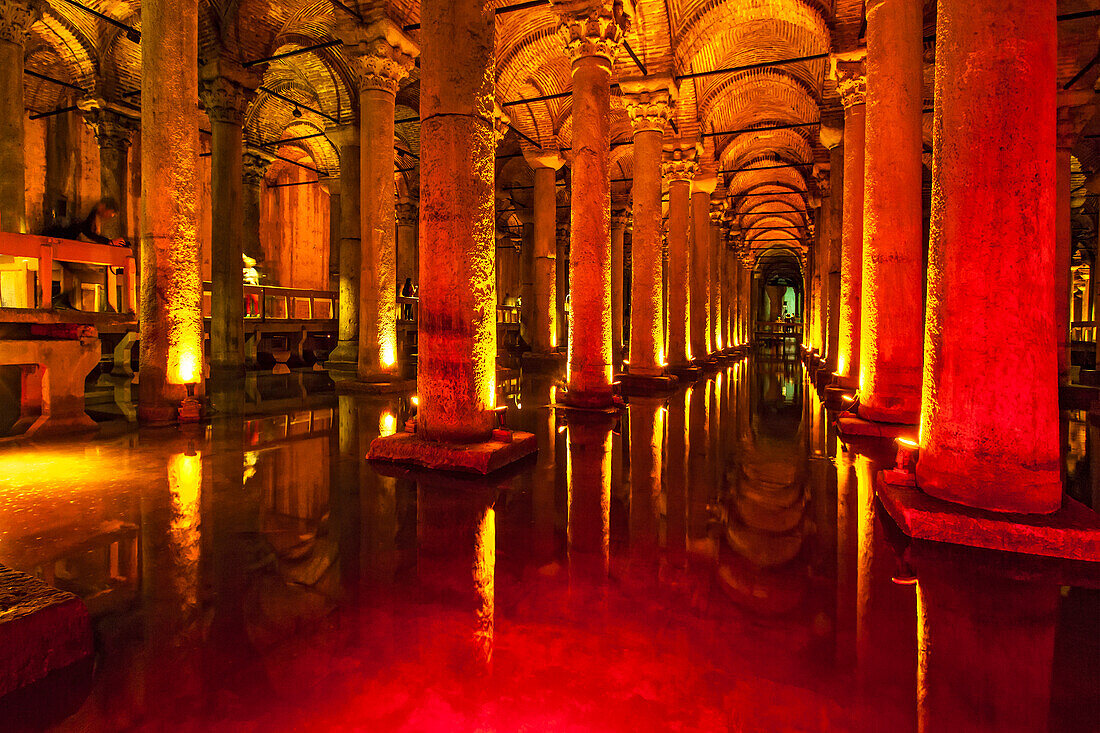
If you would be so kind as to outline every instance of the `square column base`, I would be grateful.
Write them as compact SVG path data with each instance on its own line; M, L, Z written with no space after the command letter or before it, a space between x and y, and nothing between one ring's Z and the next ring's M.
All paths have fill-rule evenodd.
M623 373L618 376L621 393L625 395L635 395L642 396L646 395L665 394L674 391L679 382L678 378L669 374L650 376Z
M94 652L90 618L84 603L71 593L59 590L29 575L0 566L0 685L0 697L43 678L51 672L62 669L90 656Z
M1100 515L1069 496L1064 496L1061 508L1051 514L1039 515L999 513L969 507L929 496L917 487L911 474L891 470L875 474L874 489L890 516L904 533L914 539L935 541L999 551L1100 563Z
M852 402L844 398L846 397L853 398L856 390L833 385L834 386L826 386L823 391L823 401L828 409L837 410L844 410L851 406Z
M703 370L698 366L690 364L684 365L676 365L668 367L667 370L670 374L677 376L681 382L688 382L693 381L702 375Z
M340 394L368 394L372 395L387 394L416 390L416 379L402 379L391 381L362 381L358 379L348 379L335 382L336 392Z
M373 439L366 459L416 465L429 469L486 475L537 451L537 439L533 433L512 432L510 442L492 440L480 443L466 444L456 444L424 440L415 433L398 433Z
M917 425L896 424L875 422L846 413L839 416L836 421L839 434L844 437L869 437L895 439L901 437L909 438L916 441L919 429Z

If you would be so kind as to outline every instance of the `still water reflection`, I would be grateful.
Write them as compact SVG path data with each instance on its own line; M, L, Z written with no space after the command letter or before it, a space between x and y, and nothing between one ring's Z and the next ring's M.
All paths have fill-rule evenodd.
M409 399L332 397L309 408L245 420L221 420L194 433L143 430L81 444L0 448L0 561L84 597L95 618L98 652L94 676L7 705L6 720L70 731L349 728L377 730L917 730L1091 730L1100 711L1097 596L1079 571L943 546L909 546L875 503L869 477L891 458L887 446L840 446L798 362L760 358L731 365L665 398L634 398L621 416L554 411L552 378L528 376L501 384L510 425L536 433L539 455L490 480L417 473L362 461L371 439L401 427L413 408ZM1087 429L1075 431L1082 453L1071 455L1071 481L1089 466Z

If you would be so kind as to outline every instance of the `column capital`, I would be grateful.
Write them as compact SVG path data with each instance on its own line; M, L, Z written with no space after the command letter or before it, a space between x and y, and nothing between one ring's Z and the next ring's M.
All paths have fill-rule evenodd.
M678 94L678 90L672 78L666 75L654 75L654 76L623 79L619 82L622 99L631 120L634 134L646 131L663 132L673 112Z
M327 126L325 129L325 135L338 150L348 147L357 147L361 145L361 135L358 123L345 123ZM358 165L358 158L356 162Z
M22 47L25 43L26 37L32 23L40 17L44 6L43 0L0 0L0 39Z
M498 103L494 100L493 111L493 127L495 140L498 145L505 137L511 125L511 119Z
M698 172L697 157L697 151L695 147L687 147L681 146L665 151L662 166L663 176L670 181L691 181Z
M855 106L864 105L866 101L866 48L862 47L848 51L830 54L829 61L829 75L836 83L838 95L845 110Z
M620 209L611 211L611 229L626 229L630 226L632 219L632 213L630 209Z
M560 19L560 27L564 35L567 53L572 63L589 56L606 59L609 65L613 62L625 32L629 30L634 11L632 0L613 2L606 0L552 0L552 4Z
M815 164L813 168L813 174L819 192L821 197L829 197L831 190L831 166L828 164Z
M559 150L540 149L538 150L533 149L529 150L523 150L523 156L531 169L548 168L557 171L564 165L566 161Z
M710 210L709 214L712 224L716 226L721 226L725 220L725 211L727 207L727 203L725 199L712 197L710 204Z
M396 225L401 226L413 226L417 223L418 217L418 208L413 204L409 202L399 202L395 208Z
M262 82L262 72L246 69L237 63L218 58L203 65L199 71L199 95L200 105L206 112L211 122L221 122L239 125L243 125L245 113L258 88Z
M346 22L342 16L336 35L343 41L345 53L353 59L352 67L357 78L360 92L378 89L395 95L401 82L413 67L420 50L416 43L406 36L399 26L387 17L380 17L368 23Z
M1056 146L1063 149L1072 148L1076 143L1083 129L1095 113L1096 109L1093 103L1095 93L1091 90L1059 90L1057 97L1057 135Z
M92 130L100 147L125 151L131 146L133 132L139 129L139 121L118 109L100 97L88 97L78 101L77 106L82 111L84 121Z
M247 147L243 154L243 181L246 186L258 186L262 183L268 168L275 159L268 151L251 147Z
M718 182L717 177L713 172L698 170L692 182L692 194L701 193L708 195L712 194L716 188Z
M823 121L820 125L818 133L820 143L824 147L831 150L839 145L843 142L843 124L835 125Z

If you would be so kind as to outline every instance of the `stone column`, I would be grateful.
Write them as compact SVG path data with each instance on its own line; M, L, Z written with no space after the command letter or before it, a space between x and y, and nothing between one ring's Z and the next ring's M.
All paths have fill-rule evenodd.
M634 160L632 191L633 226L631 258L631 308L629 373L641 376L659 376L665 372L665 343L661 189L662 136L676 97L676 88L668 76L654 77L642 79L621 80L620 85L624 101L633 126Z
M419 394L418 433L428 440L455 442L487 441L494 426L496 338L494 171L492 163L495 154L493 62L494 46L494 15L480 0L423 0L421 12L426 21L422 27L421 121L422 126L420 228L426 234L421 243L418 388Z
M0 104L0 169L4 172L0 179L0 231L22 233L26 232L24 137L24 56L26 36L32 23L39 17L44 4L39 0L1 0L0 5L0 100L6 100Z
M211 178L211 212L213 223L211 249L211 302L210 357L211 368L227 374L244 373L244 301L242 271L243 239L243 122L246 109L260 82L259 74L249 74L238 65L215 59L201 69L200 100L209 117L212 135Z
M856 388L859 374L863 249L863 204L865 128L865 48L831 57L831 71L837 81L837 87L844 109L844 192L843 199L841 281L838 349L836 369L841 387Z
M338 29L348 54L354 57L359 84L360 134L360 249L358 377L362 382L376 383L393 382L400 376L396 324L396 303L397 283L395 231L394 138L395 97L401 80L407 75L420 51L392 20L381 17L367 25L356 24Z
M1090 90L1059 91L1057 98L1056 177L1056 222L1055 255L1053 264L1055 295L1054 304L1059 384L1069 384L1071 363L1070 312L1070 303L1072 251L1071 204L1071 163L1072 149L1094 110L1090 103L1094 93Z
M623 335L624 301L623 297L624 277L624 246L625 232L630 222L630 212L626 210L612 212L611 223L611 330L613 368L619 369L624 356L623 347Z
M339 287L339 259L341 204L341 190L339 177L330 175L320 178L321 189L328 194L329 206L329 237L328 258L329 290L338 291Z
M529 340L534 354L545 356L553 352L558 344L560 312L558 302L557 202L555 178L556 172L565 162L558 151L525 151L524 155L534 174L533 302L531 306L532 320L532 332Z
M570 228L568 222L559 222L555 231L555 247L556 251L555 274L555 304L558 328L556 345L566 344L568 339L568 325L569 315L567 314L566 301L568 294L568 271Z
M242 227L243 253L258 261L265 259L260 237L260 200L266 172L274 159L270 153L263 149L246 146L243 156L242 171L242 198L243 202Z
M711 257L710 196L717 184L716 176L710 174L696 176L692 183L691 204L692 232L689 323L690 327L690 344L692 359L697 362L705 361L712 352L711 313Z
M922 4L919 0L869 0L867 4L867 53L866 134L864 176L864 211L859 390L859 417L889 423L914 424L918 423L923 357L923 329L924 269L921 182L923 71Z
M932 496L997 512L1048 513L1061 506L1058 391L1052 279L1055 248L1055 97L1056 55L1055 0L940 0L937 22L932 203L920 448L916 472L919 487ZM1028 59L1028 74L1019 74L1019 59ZM992 381L999 389L975 389Z
M197 0L153 0L143 6L142 51L142 88L156 92L143 95L141 115L141 198L140 361L138 418L146 422L168 422L175 419L178 406L187 393L184 385L203 382L203 340L201 258L198 236L198 215L195 198L198 137L197 105L198 91L197 30Z
M711 353L717 353L723 351L726 345L723 333L724 320L723 315L723 283L725 275L724 258L724 246L721 230L724 202L720 199L711 199L709 209L709 218L711 277L710 287Z
M610 233L610 79L612 64L625 27L629 27L629 16L622 13L623 6L601 1L592 7L559 6L567 38L567 52L571 61L572 83L572 137L578 144L573 147L571 166L572 175L569 267L571 316L569 325L567 387L566 400L573 406L599 408L610 406L612 402L612 371Z
M691 356L689 324L691 261L689 245L690 219L690 186L696 172L695 148L674 149L663 165L663 173L668 182L669 199L668 216L668 344L667 365L672 368L682 368L690 366Z
M345 124L332 127L327 130L327 136L337 149L340 161L340 180L341 192L339 229L340 233L338 262L339 266L339 301L337 346L330 354L326 365L327 369L348 372L357 371L358 358L360 251L360 133L358 124Z
M399 292L407 278L411 278L414 284L418 284L418 244L416 236L416 226L418 218L418 213L416 205L410 201L402 201L397 204L396 211L397 261L397 271L396 286Z
M824 324L825 332L823 343L829 366L835 369L839 347L840 299L842 280L842 252L843 230L842 224L844 192L844 161L843 132L841 128L822 125L822 143L829 151L830 158L829 179L829 194L826 204L828 211L828 265L823 274L823 287L826 291L827 313Z
M95 135L100 151L100 170L101 196L113 198L117 202L118 210L117 216L103 223L100 234L111 239L129 239L127 230L129 193L129 175L128 156L134 132L138 127L137 121L109 105L104 99L82 100L79 104L84 113L84 119Z

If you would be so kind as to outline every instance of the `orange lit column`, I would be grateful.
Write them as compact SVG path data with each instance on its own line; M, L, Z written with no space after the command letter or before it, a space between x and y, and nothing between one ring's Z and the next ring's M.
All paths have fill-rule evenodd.
M99 147L101 196L114 198L118 206L118 213L116 217L101 223L100 234L113 239L120 238L128 241L129 204L129 184L130 174L128 160L133 134L138 128L138 122L109 104L103 98L83 99L78 103L84 114L84 121L94 133Z
M361 137L358 124L345 124L329 128L325 134L337 149L340 161L340 217L339 228L340 236L338 261L339 265L339 302L337 347L330 353L326 368L349 372L357 370L358 357L360 254L360 143Z
M626 230L630 223L630 210L614 211L611 218L611 301L612 363L615 369L619 369L623 358L623 328L624 302L623 298L624 276L624 243Z
M202 290L196 197L198 67L197 52L197 5L195 0L153 0L143 6L142 51L142 89L157 91L142 96L141 123L141 196L140 361L138 419L147 422L167 422L175 419L177 406L187 394L184 385L203 381L203 351Z
M823 350L827 356L829 368L835 369L839 338L842 249L843 234L844 156L842 127L824 124L820 127L822 145L828 149L830 159L827 207L828 231L827 251L828 264L823 273L824 302L826 310L823 326L824 330Z
M723 202L719 200L711 200L709 214L711 277L710 290L711 352L716 353L722 351L726 343L722 333L724 320L723 315L723 297L724 263L721 229L723 212Z
M242 271L243 239L243 124L245 111L260 81L259 75L249 75L239 66L219 59L207 63L201 71L200 100L210 121L212 136L211 177L211 215L213 220L211 250L211 305L210 358L211 368L227 374L244 373L244 301Z
M838 350L836 368L841 386L856 388L859 371L861 312L862 269L865 124L865 101L864 48L831 57L831 70L837 82L837 89L844 107L844 182L842 223L841 282L839 312Z
M696 172L693 149L675 149L663 165L663 173L668 181L669 199L667 231L668 245L668 366L674 369L691 366L688 319L691 260L689 246L690 210L690 183Z
M558 151L524 151L524 155L534 174L534 248L533 269L534 302L532 306L533 326L530 342L533 354L548 355L556 348L558 342L557 243L557 204L555 179L557 170L564 164L564 160Z
M416 234L416 226L418 218L418 213L416 205L407 199L396 204L396 226L397 270L396 287L399 292L409 277L415 285L418 280L418 246Z
M691 356L694 361L704 361L712 353L711 308L712 263L711 258L710 196L717 184L717 178L711 174L700 174L693 179L691 196L692 242L691 246L689 319Z
M26 231L24 137L24 58L26 37L31 25L39 16L43 5L33 0L1 0L0 5L0 100L4 100L0 105L0 170L4 171L0 178L0 231L22 233Z
M422 125L420 231L431 234L421 240L418 391L420 400L418 433L428 440L464 443L487 440L494 425L496 333L494 173L492 162L495 154L493 65L494 39L493 12L476 0L425 0L422 4L422 39L421 116Z
M1071 171L1072 149L1094 110L1090 103L1094 93L1090 90L1059 91L1057 96L1056 177L1056 248L1053 266L1055 293L1055 322L1058 357L1058 376L1060 384L1069 384L1071 360L1070 325L1070 294L1072 282Z
M859 415L867 420L916 425L920 409L920 388L923 359L923 237L921 191L922 169L922 76L923 72L922 7L920 0L869 0L867 7L867 88L864 180L863 253L859 387Z
M395 97L400 82L412 67L419 50L390 19L383 17L366 26L357 25L339 31L348 53L356 59L359 85L360 131L360 250L358 376L362 382L380 383L394 381L399 377L396 325L396 272L394 157L394 131Z
M944 499L994 511L1044 513L1056 510L1062 502L1052 276L1055 247L1055 91L1056 55L1055 0L941 0L937 21L931 239L929 253L924 376L917 483L926 493ZM1020 58L1028 59L1028 74L1019 73ZM994 390L975 385L998 385Z
M630 374L648 378L664 374L664 344L665 340L661 192L662 137L675 100L675 88L670 79L666 76L620 81L624 102L633 126L634 161L632 191L633 220L631 262Z
M574 406L600 408L612 403L611 373L610 190L609 162L610 150L610 76L612 63L623 32L615 16L621 6L608 3L578 12L571 3L564 8L562 24L568 34L567 49L571 62L572 80L573 148L571 168L572 186L569 272L571 317L569 323L567 401ZM629 18L622 14L621 21L628 26Z

